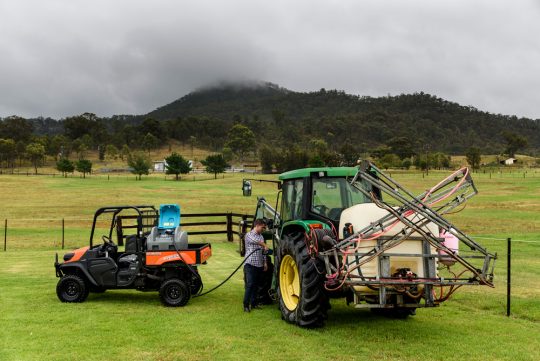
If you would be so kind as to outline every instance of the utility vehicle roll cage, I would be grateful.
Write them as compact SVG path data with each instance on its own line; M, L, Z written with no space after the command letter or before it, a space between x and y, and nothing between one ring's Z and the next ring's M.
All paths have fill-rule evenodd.
M139 205L137 206L109 206L100 208L95 212L89 242L91 248L93 245L93 239L98 219L101 215L105 214L112 213L112 218L109 230L108 238L112 240L112 235L113 231L118 224L117 221L117 217L122 211L129 210L136 212L136 218L137 222L136 227L136 234L137 238L141 238L144 232L144 228L148 228L154 226L158 218L158 212L153 205ZM145 225L142 220L149 215L152 220L152 224Z

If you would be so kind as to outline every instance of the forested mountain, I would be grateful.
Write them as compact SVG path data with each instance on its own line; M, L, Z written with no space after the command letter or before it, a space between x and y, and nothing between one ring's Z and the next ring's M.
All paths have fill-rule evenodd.
M126 145L132 149L150 149L161 146L171 139L220 152L226 144L231 144L229 131L236 123L248 128L255 134L257 148L267 146L279 152L292 149L305 149L311 154L370 153L380 157L391 152L403 159L415 154L442 152L450 154L463 154L473 146L485 154L513 153L517 148L521 153L537 153L540 148L540 119L535 120L485 112L423 93L405 94L395 96L375 97L350 95L342 91L322 89L314 92L294 92L270 83L226 83L197 90L171 103L144 115L125 115L101 118L90 112L58 120L48 118L24 119L15 116L0 119L0 138L18 144L20 154L33 133L46 148L47 154L56 155L60 150L97 149L112 145L119 149ZM515 149L507 149L512 142Z
M428 147L432 150L453 153L462 153L471 146L479 147L484 153L499 153L503 151L506 143L503 133L510 132L526 137L528 141L528 151L540 149L540 119L535 120L485 112L470 106L463 106L425 93L405 94L396 96L374 97L349 95L342 91L323 89L309 93L289 91L270 83L256 84L225 84L195 91L144 116L177 124L182 129L191 128L198 122L211 133L210 126L217 126L222 131L229 128L235 123L242 123L250 128L266 143L285 146L289 143L304 144L315 138L324 139L331 147L338 148L344 142L349 142L360 151L368 151L372 148L387 144L392 138L406 138L416 150Z

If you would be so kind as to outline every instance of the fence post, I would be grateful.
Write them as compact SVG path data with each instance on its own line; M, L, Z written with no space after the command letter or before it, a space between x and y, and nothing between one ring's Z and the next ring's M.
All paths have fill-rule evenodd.
M511 313L511 238L507 238L507 317L509 317Z
M227 239L229 242L233 242L232 223L232 213L230 212L228 213L227 214Z
M65 220L66 219L62 218L62 249L64 249L65 241Z
M247 215L242 215L242 219L241 224L242 224L239 236L240 240L239 245L239 251L242 256L246 255L245 254L245 244L244 242L245 236L247 229Z
M4 253L7 249L7 219L5 219L5 223L4 238Z

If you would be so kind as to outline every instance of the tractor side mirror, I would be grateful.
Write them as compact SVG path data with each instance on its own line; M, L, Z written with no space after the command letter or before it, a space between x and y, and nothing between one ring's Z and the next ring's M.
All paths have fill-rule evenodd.
M243 196L251 196L252 190L252 186L250 181L248 180L243 180L243 184L242 188L243 192Z

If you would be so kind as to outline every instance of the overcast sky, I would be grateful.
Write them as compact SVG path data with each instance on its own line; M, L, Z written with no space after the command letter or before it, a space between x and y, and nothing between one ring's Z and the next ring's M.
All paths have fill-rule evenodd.
M102 116L117 114L143 114L179 98L197 88L221 80L261 80L273 82L294 91L312 91L322 88L343 90L352 94L376 96L424 91L464 105L471 105L490 112L540 118L540 2L533 0L500 1L417 0L253 1L220 1L48 0L0 0L0 117L18 115L26 117L43 116L57 118L89 112Z

